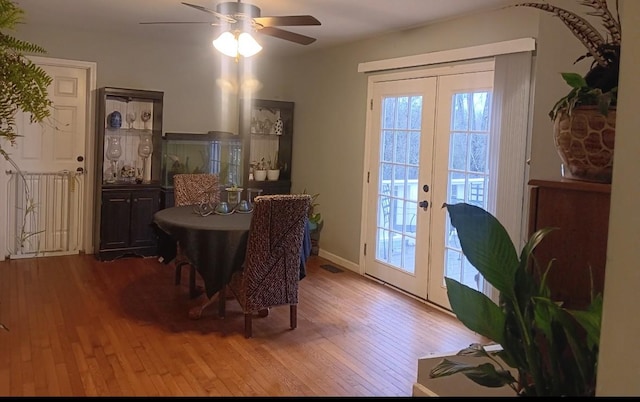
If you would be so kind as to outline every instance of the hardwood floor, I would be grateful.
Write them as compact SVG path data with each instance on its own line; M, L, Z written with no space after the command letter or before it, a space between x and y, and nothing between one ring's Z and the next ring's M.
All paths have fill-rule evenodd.
M298 328L292 331L288 328L289 307L273 307L268 317L254 320L252 339L243 337L243 316L236 300L227 300L227 318L218 319L213 305L199 321L188 319L188 309L203 300L189 300L185 269L182 286L174 286L174 267L160 263L154 258L130 258L109 262L98 262L93 255L0 261L0 321L11 329L0 333L0 396L410 396L417 373L417 360L431 352L455 351L481 339L451 316L369 279L348 271L332 273L319 266L330 262L316 256L309 259L306 278L300 282L300 302L298 306Z

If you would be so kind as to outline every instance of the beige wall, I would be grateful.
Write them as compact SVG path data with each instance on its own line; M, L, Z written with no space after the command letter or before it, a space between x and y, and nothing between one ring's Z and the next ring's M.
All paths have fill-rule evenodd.
M109 86L164 91L164 131L201 133L213 130L237 132L237 109L236 92L220 89L229 87L221 82L236 85L236 65L233 60L216 52L208 39L198 42L179 43L168 41L164 38L155 43L149 38L138 39L125 36L121 37L97 32L70 32L63 29L31 26L27 23L17 31L16 36L43 46L47 51L47 57L97 62L97 87ZM284 100L282 92L284 77L277 64L269 62L268 53L264 52L251 60L251 65L247 65L247 77L255 77L251 70L260 71L260 76L269 78L261 80L261 89L255 96Z
M312 193L320 192L318 200L325 222L320 242L322 251L359 264L362 197L362 184L365 177L364 166L365 120L368 75L356 72L359 63L528 37L537 36L539 14L534 10L526 8L511 8L444 22L421 28L384 36L298 57L286 66L293 96L296 102L296 136L294 140L293 188L307 187Z
M292 58L272 57L265 50L249 61L261 88L254 96L260 98L295 101L293 173L293 192L300 192L305 188L311 193L320 193L318 200L325 222L321 242L322 250L347 262L358 264L359 255L361 194L363 176L365 111L367 76L357 72L358 63L363 62L535 36L538 28L538 12L527 8L511 8L452 20L321 51L309 52ZM235 92L221 92L218 80L235 81L234 63L215 52L208 39L201 42L175 43L165 38L156 42L148 38L135 39L91 32L70 32L43 27L31 26L27 22L17 33L20 38L32 41L47 49L49 57L93 61L97 63L97 87L109 86L159 90L165 93L164 132L205 132L211 130L236 131Z

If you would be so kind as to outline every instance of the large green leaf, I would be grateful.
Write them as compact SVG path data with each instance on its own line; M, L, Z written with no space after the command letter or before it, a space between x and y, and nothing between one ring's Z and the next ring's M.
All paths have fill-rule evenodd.
M445 278L448 298L452 310L463 324L468 328L490 339L499 344L503 342L505 319L505 315L501 308L485 295L473 289L450 278Z
M435 378L453 375L453 374L462 373L473 381L483 386L490 387L500 387L517 382L508 370L497 369L492 363L484 363L479 365L475 365L453 361L448 359L443 359L440 363L433 368L430 373L430 378Z
M602 295L598 294L589 306L587 310L567 310L585 330L587 335L587 343L589 348L598 347L600 339L601 322L603 302Z
M456 228L463 253L485 279L500 292L498 305L492 302L487 296L450 278L445 278L451 309L466 327L500 344L503 350L489 355L480 345L473 345L461 351L459 355L484 357L493 360L498 357L506 364L518 370L518 379L510 382L504 378L502 372L491 364L477 366L449 361L443 361L436 372L439 376L462 373L477 383L487 386L511 385L520 395L594 396L602 306L602 296L594 297L591 306L586 311L575 311L562 308L562 302L550 299L551 292L546 282L546 276L554 260L542 262L547 268L540 272L534 253L536 247L553 228L545 228L534 233L518 255L504 227L487 211L469 204L444 204L450 214L452 226Z
M476 206L464 203L457 204L444 204L449 212L451 223L457 231L463 253L471 263L492 286L509 298L514 298L514 282L519 260L514 246L507 232L500 222L488 212Z
M578 88L587 87L588 85L586 81L580 74L575 73L571 73L563 72L565 73L561 73L561 75L567 84L573 88Z

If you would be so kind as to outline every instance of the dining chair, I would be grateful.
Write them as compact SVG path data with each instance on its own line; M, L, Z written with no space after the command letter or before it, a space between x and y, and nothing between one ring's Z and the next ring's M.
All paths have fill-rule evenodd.
M198 205L204 202L220 202L219 179L217 174L203 173L194 173L192 174L176 174L173 176L174 180L174 200L175 206L194 205Z
M176 174L173 176L174 182L174 206L199 205L204 202L210 202L215 203L220 201L219 180L217 174L201 173L195 173L191 174ZM175 285L179 285L181 281L182 268L187 265L190 265L189 278L189 293L191 298L197 297L198 293L196 287L196 269L191 263L178 242L176 246L175 269Z
M300 278L301 254L305 227L312 198L310 194L281 194L260 196L256 197L250 226L244 263L241 268L233 273L228 286L242 308L245 320L244 331L246 338L252 338L252 320L253 316L274 306L290 305L290 327L295 330L297 323L298 286ZM223 289L219 298L221 316L225 316L225 290Z

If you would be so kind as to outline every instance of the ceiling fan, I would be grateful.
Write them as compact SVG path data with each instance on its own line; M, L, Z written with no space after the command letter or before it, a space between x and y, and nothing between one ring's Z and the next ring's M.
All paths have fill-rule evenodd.
M239 0L236 2L225 2L217 4L215 11L211 9L199 5L182 2L180 3L215 16L218 21L214 22L142 22L139 24L209 24L215 26L226 26L230 31L247 32L253 31L266 35L304 45L312 44L316 39L311 37L278 28L278 26L302 26L321 25L320 21L310 15L268 16L261 16L261 10L256 6L247 3L243 3Z

